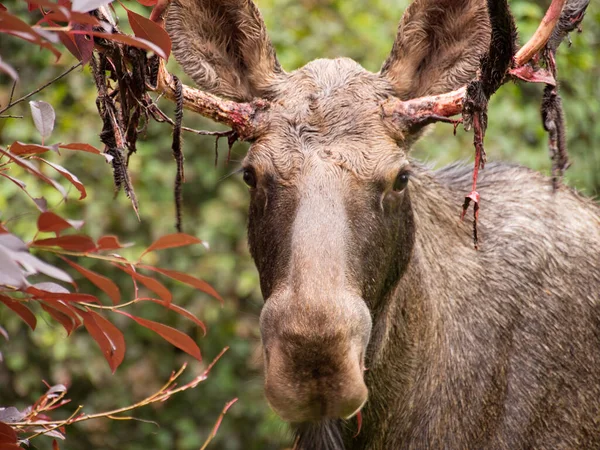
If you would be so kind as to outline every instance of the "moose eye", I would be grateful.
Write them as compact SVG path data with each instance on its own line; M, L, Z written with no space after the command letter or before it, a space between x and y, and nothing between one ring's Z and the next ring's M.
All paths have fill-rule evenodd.
M243 171L243 179L247 186L251 188L255 188L256 186L256 178L255 174L253 170L249 168L245 168Z
M400 172L396 178L395 182L393 187L394 191L399 192L403 191L406 187L408 183L409 179L409 173L404 171Z

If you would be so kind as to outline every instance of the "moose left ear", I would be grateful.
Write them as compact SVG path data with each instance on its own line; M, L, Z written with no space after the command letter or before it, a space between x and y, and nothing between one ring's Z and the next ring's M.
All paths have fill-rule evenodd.
M173 54L188 75L205 91L237 101L250 101L256 97L267 97L278 80L285 75L277 60L261 16L255 4L250 0L171 0L166 19L166 28L173 44Z
M403 100L429 95L434 95L453 90L467 83L475 76L481 56L488 47L490 32L489 18L486 0L415 0L406 10L400 22L396 39L390 55L382 67L380 74L388 79L394 87L397 96Z

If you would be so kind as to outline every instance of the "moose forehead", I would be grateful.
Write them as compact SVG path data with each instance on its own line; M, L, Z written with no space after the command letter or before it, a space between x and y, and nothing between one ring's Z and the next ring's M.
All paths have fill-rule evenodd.
M269 112L266 130L257 140L248 153L246 163L268 172L283 180L295 178L304 169L317 161L331 162L331 166L353 173L356 177L365 179L386 178L405 160L406 153L398 144L397 139L384 124L381 113L381 102L394 94L388 81L376 74L367 71L351 59L341 58L333 60L315 60L293 73L273 87L275 99Z

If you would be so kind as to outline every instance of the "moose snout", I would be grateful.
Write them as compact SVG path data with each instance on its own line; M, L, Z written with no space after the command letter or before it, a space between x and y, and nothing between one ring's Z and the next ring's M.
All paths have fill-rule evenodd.
M267 301L261 316L261 327L265 357L265 394L272 409L284 420L295 423L315 421L325 418L348 418L356 414L367 401L368 391L364 381L364 356L370 333L371 323L370 315L361 298L348 302L346 307L333 308L327 303L324 307L298 302L292 307Z

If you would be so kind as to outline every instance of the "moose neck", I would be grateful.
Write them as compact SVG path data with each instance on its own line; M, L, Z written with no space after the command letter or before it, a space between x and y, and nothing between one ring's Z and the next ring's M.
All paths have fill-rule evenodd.
M369 349L365 377L369 392L369 402L363 412L362 430L356 438L352 426L345 432L346 449L383 448L391 444L385 436L393 436L397 439L410 433L412 418L419 415L420 411L414 411L413 395L421 389L416 383L427 383L427 375L434 364L440 363L444 358L443 333L438 302L443 296L434 293L444 291L444 284L454 282L456 271L463 272L442 256L473 251L470 230L467 224L459 222L458 218L460 205L456 201L460 194L452 192L450 187L442 185L431 172L413 162L413 175L409 188L410 202L411 232L405 234L403 239L412 241L398 242L397 248L412 248L409 260L391 288L381 300L379 309L374 311L372 339Z

